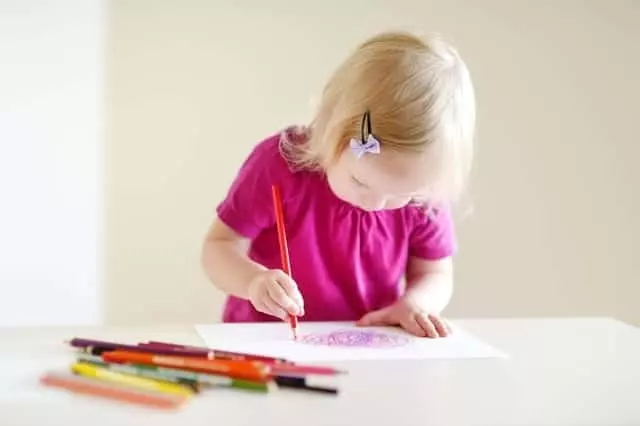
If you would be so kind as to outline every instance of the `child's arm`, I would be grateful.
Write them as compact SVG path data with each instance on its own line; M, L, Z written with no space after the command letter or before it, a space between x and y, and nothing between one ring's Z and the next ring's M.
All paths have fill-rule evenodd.
M249 284L256 275L266 269L261 265L253 261L247 256L250 240L238 234L220 220L215 220L206 236L203 247L201 260L205 273L211 282L218 288L227 293L240 298L248 299L248 290Z
M448 210L440 210L439 214L420 221L411 236L410 243L410 254L406 272L406 291L404 296L391 305L367 314L360 319L359 325L399 325L407 331L418 336L439 337L447 336L451 331L445 321L440 318L440 313L448 304L453 292L453 275L452 256L455 250L455 243L453 235L453 222Z
M425 312L439 315L442 310L446 307L450 300L453 292L453 264L451 256L440 260L427 260L415 257L411 257L409 261L406 277L407 285L407 290L404 297L417 305L419 309Z
M406 276L407 288L405 295L393 304L379 310L368 313L358 321L359 325L367 326L384 325L398 325L413 334L422 337L445 337L450 333L450 329L444 320L440 319L440 313L446 306L451 298L453 287L453 274L452 259L448 257L438 260L427 260L416 257L411 257L408 264Z
M243 163L225 196L216 209L217 216L204 241L201 259L202 265L209 280L222 291L239 298L249 300L257 311L285 319L289 314L301 316L304 312L304 302L295 282L279 268L269 269L250 259L249 252L251 242L264 231L275 226L275 213L272 200L272 184L277 183L282 187L284 203L287 195L291 190L292 176L287 163L280 153L280 135L276 134L257 144ZM277 254L277 246L273 249Z
M304 303L295 283L287 274L280 270L270 270L250 259L247 254L250 243L249 239L243 237L218 219L214 223L206 236L202 251L202 264L208 279L221 290L236 297L250 300L256 310L283 319L287 318L287 314L300 315L304 314Z

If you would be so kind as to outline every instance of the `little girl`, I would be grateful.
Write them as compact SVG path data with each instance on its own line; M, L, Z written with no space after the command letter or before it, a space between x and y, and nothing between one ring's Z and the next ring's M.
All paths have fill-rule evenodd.
M202 263L210 280L229 295L222 318L227 322L250 322L286 319L290 313L309 321L355 321L360 325L397 325L418 337L444 337L451 331L440 315L452 295L452 259L456 246L450 207L462 190L470 168L475 116L474 92L466 66L452 47L437 38L424 41L412 35L396 32L379 34L360 45L333 74L324 90L318 112L308 128L290 128L266 138L256 146L245 161L221 204L203 247ZM273 184L280 186L291 261L291 278L279 269L280 257L271 189Z

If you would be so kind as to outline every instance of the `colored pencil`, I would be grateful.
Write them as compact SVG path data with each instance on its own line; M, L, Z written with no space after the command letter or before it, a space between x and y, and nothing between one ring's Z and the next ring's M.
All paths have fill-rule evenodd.
M279 387L285 388L289 388L302 390L306 390L312 392L331 394L338 394L338 389L333 387L317 386L307 384L305 378L280 376L274 379L276 383Z
M108 362L117 362L152 365L163 367L177 368L206 373L222 375L239 379L258 381L267 381L269 371L266 365L256 361L234 360L208 360L195 358L175 356L155 355L147 353L122 351L107 352L102 355L103 359Z
M99 379L148 390L155 391L161 393L180 395L185 397L189 397L193 395L193 390L185 386L165 381L155 380L127 374L124 374L84 362L76 362L71 367L72 372L82 376Z
M79 376L68 373L62 373L50 372L44 374L40 379L41 383L47 386L57 387L65 389L75 393L81 393L130 403L169 409L178 407L185 402L185 398L175 395L160 394L155 392L150 392L142 390Z
M180 345L154 341L138 343L137 345L119 343L82 338L74 338L67 342L72 346L82 350L87 353L94 355L100 355L105 352L116 350L125 350L139 352L146 352L161 355L173 355L199 357L209 359L228 359L253 360L265 362L290 363L287 359L271 357L261 355L219 350L193 346Z
M228 358L218 358L221 359L239 359L254 360L264 362L268 364L273 362L278 365L271 365L270 368L273 374L318 374L325 375L344 374L344 371L329 367L297 365L283 358L275 358L266 356L233 352L215 350L217 360L219 354L228 354ZM203 349L198 347L177 345L171 343L167 343L154 341L151 341L140 344L144 347L161 347L165 346L176 347L187 349Z
M160 367L141 364L132 364L139 368L148 369L152 369L164 375L192 379L196 381L203 386L217 388L234 388L255 391L267 392L269 389L265 380L257 381L238 379L230 377L184 370L174 369L166 367Z
M284 358L280 358L261 355L251 353L247 353L207 348L189 345L182 345L171 343L156 341L149 341L138 343L138 347L147 348L151 350L154 348L162 349L163 348L172 348L175 350L192 351L196 353L202 352L208 354L208 359L239 359L260 361L268 363L291 363L290 361Z
M272 375L334 375L343 374L346 372L330 367L317 366L299 365L279 365L278 364L270 366L270 371Z
M206 358L212 358L216 355L210 351L199 349L187 349L167 346L161 347L147 347L134 345L88 339L80 338L74 338L68 342L73 347L81 349L94 355L100 355L105 352L116 350L127 350L152 353L163 355L173 355L188 356Z
M134 365L111 363L104 361L101 357L84 354L79 354L78 360L84 363L88 363L118 373L134 376L138 376L150 379L173 383L186 386L196 392L200 391L201 385L197 380L186 378L182 378L162 373L154 369L141 367Z
M80 354L79 359L86 362L107 366L110 369L121 372L130 371L142 376L146 376L150 378L162 378L163 380L192 385L197 388L204 387L224 387L266 392L268 388L267 384L263 381L253 381L236 379L225 376L214 375L190 371L144 364L128 364L110 363L99 357L84 354Z
M259 356L238 353L238 358L215 358L199 356L194 356L198 354L202 355L204 352L202 348L190 347L182 347L178 345L168 344L157 342L151 342L148 344L139 346L86 339L75 338L70 341L71 346L83 348L84 351L92 355L102 355L107 352L118 350L129 352L141 353L142 352L154 355L165 355L198 358L212 360L239 360L251 361L256 360L270 365L270 371L274 374L282 374L286 375L295 374L320 374L325 375L340 374L344 372L328 367L296 365L287 361L272 363L271 360L282 360L277 358L265 357L267 361L262 361ZM216 356L217 351L210 351L210 355Z
M288 249L282 202L280 191L278 185L272 185L272 194L275 213L281 261L282 265L282 269L287 275L291 276L291 270L289 253ZM289 314L289 322L292 332L295 341L297 338L297 329L298 323L296 315Z

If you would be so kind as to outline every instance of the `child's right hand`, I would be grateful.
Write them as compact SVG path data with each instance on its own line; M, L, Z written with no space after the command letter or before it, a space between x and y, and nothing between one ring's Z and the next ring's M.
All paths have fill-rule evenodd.
M298 289L297 285L290 276L286 274L281 270L267 270L257 274L251 281L248 288L249 299L256 310L264 313L270 315L286 320L289 314L299 316L304 315L304 304L302 296Z

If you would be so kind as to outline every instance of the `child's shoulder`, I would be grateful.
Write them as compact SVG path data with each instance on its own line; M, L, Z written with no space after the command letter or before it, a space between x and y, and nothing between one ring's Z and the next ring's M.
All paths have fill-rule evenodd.
M419 203L412 203L404 207L405 219L409 225L415 228L421 228L425 227L430 228L437 228L443 226L449 226L452 219L451 205L440 203L436 205L432 205Z
M284 143L303 143L306 139L306 133L300 128L291 126L279 131L268 136L256 144L252 149L247 159L247 162L257 163L264 168L274 167L279 170L292 172L292 168L286 158L283 148Z
M284 165L284 159L281 154L280 149L281 131L270 135L255 144L251 150L247 158L247 162L255 163L265 167L268 166L278 165L279 166Z
M256 173L275 176L286 172L288 168L280 149L281 131L270 135L260 141L253 146L242 165L241 171Z
M297 128L291 126L270 135L255 144L248 155L245 159L238 173L241 176L245 176L252 181L259 185L272 184L276 184L280 185L283 193L294 192L289 190L299 186L308 180L309 174L292 166L288 159L284 145L304 141L305 135Z

